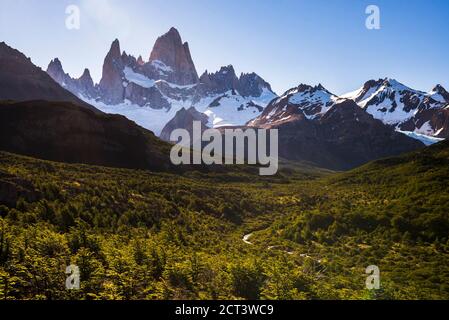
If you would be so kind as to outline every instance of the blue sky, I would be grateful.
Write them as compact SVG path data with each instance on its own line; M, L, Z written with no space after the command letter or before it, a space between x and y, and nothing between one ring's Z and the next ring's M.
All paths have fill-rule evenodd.
M0 0L0 39L31 57L33 62L45 69L52 57L60 57L65 70L73 76L79 76L85 67L89 67L95 82L99 80L104 57L114 39L119 38L122 49L137 56L141 54L147 60L156 38L173 26L179 30L184 41L188 41L197 70L200 75L204 70L215 71L222 65L233 64L238 73L255 71L271 84L274 90L280 93L300 83L315 84L321 83L331 91L338 94L357 89L368 79L388 76L414 88L427 91L437 82L449 89L449 0L389 0L385 1L343 0L225 0L121 0ZM370 3L380 7L381 30L368 30L365 26L365 9ZM81 11L81 30L69 30L65 27L66 7L70 4L78 5Z

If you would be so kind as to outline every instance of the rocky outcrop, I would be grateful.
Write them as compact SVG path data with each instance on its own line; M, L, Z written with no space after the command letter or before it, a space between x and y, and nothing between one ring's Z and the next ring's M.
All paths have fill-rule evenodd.
M269 83L264 80L260 76L253 72L254 73L242 73L239 79L239 85L237 90L241 95L246 97L250 96L253 97L257 97L263 94L265 89L266 90L273 92Z
M69 75L64 72L62 65L59 59L55 57L49 64L47 68L47 72L53 79L64 87L67 81L67 78L71 79Z
M178 129L186 129L189 133L191 138L193 135L193 121L201 121L201 133L208 128L208 119L207 115L199 112L193 107L187 109L183 108L179 110L176 114L174 118L173 118L166 124L161 133L160 138L166 141L170 141L170 136L173 130Z
M155 109L166 109L170 108L170 104L168 102L161 93L161 92L157 87L153 87L147 88L140 86L132 82L127 84L125 89L124 98L140 106L144 106L149 107Z
M210 94L223 93L230 90L236 90L239 86L239 80L236 75L234 69L232 65L220 67L220 70L214 73L208 73L207 70L202 74L200 78L200 82L204 89L203 90L205 94Z
M73 78L68 74L64 72L62 65L59 59L55 57L50 63L47 68L47 72L52 78L64 88L80 97L91 99L96 98L98 94L93 81L90 74L89 70L86 68L80 78L76 79Z
M198 82L198 77L190 52L189 47L187 42L183 43L182 42L179 32L175 28L171 28L168 32L157 39L149 58L150 63L157 63L162 62L167 67L171 68L172 72L170 73L168 81L181 85L194 84Z
M137 60L137 64L140 65L140 66L145 64L145 62L144 62L142 57L140 54Z
M400 124L401 130L414 132L439 138L449 139L449 108L443 108L441 109L427 109L418 111L412 118Z
M220 67L220 70L214 73L208 73L207 70L200 76L200 89L203 94L212 94L223 93L232 90L236 90L242 97L260 97L264 92L264 90L273 93L270 84L265 81L255 73L242 73L238 78L232 65Z
M438 84L431 90L430 94L433 99L443 103L449 103L449 93L442 85Z
M95 98L97 95L97 93L92 77L91 77L89 69L86 68L80 78L76 79L75 80L79 89L78 88L79 91L84 93L84 95L90 98Z
M117 104L123 102L124 96L124 88L123 84L124 74L123 75L124 64L122 60L122 56L120 50L120 45L118 40L116 39L112 44L110 49L104 60L103 66L102 77L99 84L99 88L102 99L105 103L110 104Z

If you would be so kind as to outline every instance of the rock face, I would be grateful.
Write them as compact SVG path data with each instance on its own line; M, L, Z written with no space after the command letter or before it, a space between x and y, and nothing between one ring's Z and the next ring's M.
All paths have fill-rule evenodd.
M258 127L279 130L279 156L291 160L307 161L322 167L335 170L346 170L363 164L372 160L414 150L425 146L420 142L395 131L390 127L386 126L380 121L375 119L351 100L342 100L332 105L327 112L318 117L310 118L301 109L297 109L295 115L287 121L261 122L256 122Z
M123 72L124 64L123 64L119 41L116 39L112 44L110 49L108 53L105 58L103 65L102 77L99 84L99 89L101 93L102 100L106 103L111 104L117 104L123 101L124 97L124 93L123 80L124 76Z
M36 99L54 101L67 101L92 110L99 111L90 105L84 102L68 91L63 88L46 73L36 66L24 55L18 51L1 42L0 45L0 100L8 100L23 101ZM53 63L52 69L57 69L57 61ZM63 81L63 76L59 74L61 81Z
M449 103L449 94L443 86L439 84L437 84L431 91L429 94L435 100L444 103Z
M239 80L236 75L234 69L232 65L228 65L220 68L220 70L214 73L208 73L207 70L201 75L200 80L204 91L210 94L217 93L223 93L230 90L236 90L239 86Z
M183 108L176 113L175 117L168 122L163 129L161 133L160 138L166 141L170 141L170 135L173 130L181 128L186 129L189 133L191 138L193 136L193 121L201 121L201 134L205 130L209 128L208 125L208 117L203 113L198 112L194 107L192 107L188 109Z
M158 170L165 170L171 166L169 158L169 145L161 141L150 132L138 126L121 115L113 115L99 114L71 103L40 101L29 101L20 103L8 102L0 102L0 149L15 153L27 155L43 159L73 163L81 163L106 166Z
M64 88L71 92L75 93L84 97L91 99L95 98L98 94L97 89L94 84L89 71L86 67L81 77L77 79L70 77L70 75L64 72L60 59L56 58L51 61L47 69L47 73L58 83Z
M273 92L269 83L264 80L254 72L252 73L241 73L239 80L239 85L238 90L240 94L246 97L250 96L255 97L261 96L264 92L264 90L271 92Z
M233 66L231 65L220 67L220 70L214 73L208 73L207 70L200 76L200 89L203 94L216 94L223 93L230 90L236 90L242 97L259 97L266 92L273 92L269 83L268 83L255 73L240 74L240 77L237 77Z
M413 117L406 121L400 124L401 130L406 131L413 132L424 135L447 139L449 138L449 108L442 108L440 109L429 109L419 110Z
M68 76L64 71L61 63L59 59L55 57L50 63L47 68L47 73L57 82L61 84L65 84Z
M449 102L449 93L440 85L436 86L428 93L412 89L393 79L385 78L386 79L373 80L367 81L359 90L345 95L343 97L352 99L361 107L385 124L392 126L399 130L409 131L430 136L443 137L448 128L443 125L444 121L436 121L435 118L440 118L445 113L441 111Z
M175 28L171 28L168 32L157 39L149 58L150 63L157 63L162 62L167 67L171 68L173 71L167 80L170 82L180 85L196 84L198 81L198 77L190 52L188 42L182 43L181 37L179 33Z

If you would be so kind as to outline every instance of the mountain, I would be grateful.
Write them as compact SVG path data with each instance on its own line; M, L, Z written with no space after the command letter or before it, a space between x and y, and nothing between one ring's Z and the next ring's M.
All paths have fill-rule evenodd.
M429 93L432 99L437 100L435 101L441 102L446 104L449 103L449 94L443 86L439 84L437 84Z
M338 101L339 98L324 88L321 84L313 87L305 84L300 84L298 87L290 89L278 98L270 102L261 115L254 120L250 121L250 125L256 126L269 124L271 125L278 124L300 118L304 116L309 119L314 119L319 117L326 113L333 104Z
M337 170L346 170L378 158L396 155L423 147L422 143L397 132L392 128L385 125L361 108L352 100L338 98L320 85L314 87L305 85L301 85L288 91L280 97L272 101L258 117L248 123L248 127L254 127L279 130L279 156L288 160L307 161L325 168Z
M248 121L245 126L224 126L244 129L253 128L279 129L279 156L284 159L296 161L305 161L327 169L338 170L345 170L350 169L375 159L399 154L423 147L422 143L401 133L396 132L393 128L382 123L360 107L352 100L340 98L330 92L321 85L313 86L302 84L287 91L279 97L272 100L255 119ZM233 73L233 68L222 68L218 74L209 75L210 82L205 82L213 90L217 83L223 87L230 90L226 95L220 96L210 104L206 113L215 108L229 109L232 104L233 88L238 87L239 80ZM195 108L178 112L175 116L164 128L162 138L168 141L170 132L177 128L186 128L190 133L193 119L201 121L204 129L213 125L211 121L207 122Z
M59 59L54 59L49 65L47 71L53 79L83 100L94 105L104 112L121 114L159 135L166 124L183 108L188 109L192 107L208 116L212 126L235 125L242 125L260 114L263 109L276 95L269 84L255 73L242 74L238 78L232 65L227 66L214 73L205 72L198 77L187 42L183 42L176 28L171 28L167 33L157 39L151 52L149 59L146 63L140 55L137 59L121 50L119 40L114 40L103 62L102 78L98 84L92 86L89 81L74 79L64 73Z
M8 100L21 101L41 99L41 100L62 101L70 102L82 107L98 112L98 110L80 99L70 92L63 88L57 83L45 72L36 66L22 53L10 47L1 41L0 46L0 100Z
M448 127L444 120L447 116L444 108L449 102L449 95L445 89L440 85L438 85L428 93L412 89L393 79L386 78L377 80L369 80L359 89L353 92L343 95L342 97L352 99L361 107L385 124L392 126L399 130L443 138L447 138Z
M187 42L182 43L181 37L177 29L172 27L168 32L157 39L149 58L150 63L156 66L160 66L161 71L169 70L167 81L180 85L194 84L198 82L198 76L193 62L191 56L188 44Z
M52 78L64 88L71 92L83 92L85 96L91 98L95 98L96 94L95 92L96 90L89 69L86 68L81 76L77 79L70 77L70 75L64 72L60 59L56 58L51 61L48 67L47 72Z
M203 113L198 112L194 107L187 109L183 108L178 111L173 119L170 120L164 127L161 133L160 138L166 141L171 141L170 136L172 131L179 128L186 129L189 133L191 138L193 135L193 121L200 121L202 126L201 125L202 132L208 128L208 117Z
M167 169L170 165L169 154L169 145L161 141L150 132L136 125L131 121L120 115L114 115L100 114L69 102L51 102L39 100L41 101L13 102L0 102L0 149L7 151L49 160L72 163L80 163L106 166L142 169L161 170Z

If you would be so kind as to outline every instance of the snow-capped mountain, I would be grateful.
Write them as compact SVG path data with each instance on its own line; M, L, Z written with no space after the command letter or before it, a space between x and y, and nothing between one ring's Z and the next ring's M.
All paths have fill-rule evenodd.
M260 116L250 121L249 125L253 126L278 124L295 120L304 116L308 119L314 119L320 117L326 113L340 98L327 90L320 84L316 86L312 86L304 84L300 84L300 85L287 91L281 96L271 101Z
M349 99L342 99L332 94L321 86L314 86L301 85L288 91L281 97L272 101L266 108L261 115L246 125L253 127L279 130L279 157L295 161L307 161L326 168L344 170L354 167L371 160L414 150L423 146L420 142L397 132L389 126L385 125Z
M373 80L367 81L360 89L341 96L343 98L352 99L361 107L376 118L400 131L404 131L444 138L448 137L445 133L448 129L440 118L445 117L444 107L449 103L449 95L445 89L440 85L438 85L428 93L412 89L393 79L385 78L386 79Z
M198 77L187 42L183 43L178 31L172 27L167 33L157 39L147 62L140 55L138 58L121 51L119 40L113 42L104 60L102 77L99 84L94 85L87 68L79 79L74 79L65 73L59 60L55 59L48 65L47 73L62 86L90 104L105 112L121 114L159 135L166 124L183 108L188 109L192 107L208 116L210 127L229 125L242 125L260 114L264 108L276 95L271 89L270 85L255 73L242 74L237 78L233 66L227 66L214 73L205 72Z

